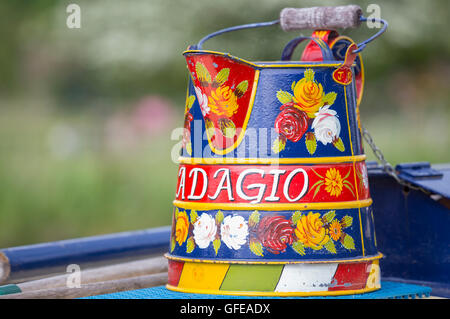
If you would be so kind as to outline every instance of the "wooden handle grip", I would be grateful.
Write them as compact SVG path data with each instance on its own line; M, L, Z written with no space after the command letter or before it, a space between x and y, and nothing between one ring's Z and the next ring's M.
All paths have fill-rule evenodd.
M360 18L362 14L362 9L357 5L346 5L348 6L326 7L296 8L286 8L281 11L280 16L280 23L281 27L284 31L288 31L310 29L328 29L326 30L341 28L351 28L358 27L361 23Z

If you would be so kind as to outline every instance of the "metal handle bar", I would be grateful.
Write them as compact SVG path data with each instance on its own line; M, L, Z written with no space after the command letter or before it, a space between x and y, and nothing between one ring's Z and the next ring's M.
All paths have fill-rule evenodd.
M201 50L203 46L204 42L212 38L225 33L246 29L264 27L272 26L278 24L283 23L283 19L274 20L274 21L254 23L241 25L225 28L212 33L204 37L200 40L196 46L192 46L191 49ZM380 29L376 34L366 40L363 41L357 45L357 49L353 53L358 53L362 51L368 44L377 38L387 30L388 24L387 20L382 19L370 18L370 19L360 15L359 18L358 23L353 22L350 26L356 26L363 22L369 21L382 23L383 26ZM323 24L323 19L316 23L310 23L306 25L314 27ZM299 30L304 28L306 26L295 28L291 26L290 28L282 28L285 30ZM296 10L310 10L316 8L309 8L307 9L294 9ZM303 11L308 12L310 11Z

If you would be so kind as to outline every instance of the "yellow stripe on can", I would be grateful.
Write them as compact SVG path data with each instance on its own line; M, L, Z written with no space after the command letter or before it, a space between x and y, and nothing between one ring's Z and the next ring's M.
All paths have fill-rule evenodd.
M222 263L222 264L187 262L184 265L180 279L178 285L179 288L202 289L215 290L219 290L222 283L230 265Z

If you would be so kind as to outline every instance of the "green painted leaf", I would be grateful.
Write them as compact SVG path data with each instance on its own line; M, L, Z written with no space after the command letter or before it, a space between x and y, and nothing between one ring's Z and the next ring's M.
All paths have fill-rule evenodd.
M216 239L213 241L213 245L215 252L216 256L218 253L218 251L221 245L221 241L220 239Z
M341 238L341 243L343 247L349 250L354 250L355 248L354 240L350 235L346 234L345 233L342 240Z
M301 211L295 211L291 218L291 220L293 225L297 225L297 223L300 219L302 214Z
M187 253L191 253L194 250L195 246L195 242L193 237L192 236L188 238L186 245L186 251Z
M332 210L323 215L322 220L326 223L330 223L335 217L335 210Z
M315 152L317 148L317 142L314 133L310 132L308 132L305 140L306 147L310 155L313 155Z
M293 250L297 253L303 256L304 254L305 256L305 249L304 244L299 241L297 241L292 244L292 246Z
M235 92L234 92L237 97L239 98L243 96L246 92L248 88L248 81L247 80L240 82L237 86Z
M207 69L206 68L201 62L197 62L195 67L198 80L203 84L206 83L211 83L211 76Z
M170 248L170 252L173 252L174 249L176 244L176 241L174 237L172 237L171 240Z
M192 96L189 96L186 103L186 108L188 112L191 108L195 100L195 96L194 95L190 95Z
M324 182L322 181L320 181L317 183L321 182L320 183L316 189L313 195L313 200L319 191Z
M189 155L192 155L192 145L190 142L186 144L186 150Z
M294 91L294 90L296 82L294 80L291 85L291 89L293 93Z
M263 248L261 243L255 240L251 240L249 246L250 249L255 255L263 257L264 256L263 252Z
M276 95L278 99L281 104L285 104L293 101L293 97L289 92L281 90L279 90Z
M333 142L333 144L339 151L343 152L345 151L345 147L341 138L339 137L338 139Z
M176 207L174 212L175 216L175 220L178 219L179 211L180 210Z
M336 248L333 240L329 239L331 240L327 240L329 241L324 245L325 249L331 253L336 254L337 252L336 253Z
M322 179L324 179L324 177L319 174L313 169L312 170L316 175Z
M338 95L334 92L329 92L331 93L326 94L323 99L324 104L332 105L334 102L337 96Z
M206 118L205 119L205 125L207 134L210 138L215 135L215 128L213 123L210 119Z
M316 189L314 193L313 198L315 197L320 189L321 185L325 182L322 180L317 181L310 189L311 190L313 190L315 187Z
M352 226L353 221L353 217L347 215L345 216L341 219L341 225L343 228L347 228L351 226Z
M220 119L219 122L220 128L222 133L225 137L232 138L235 136L236 132L236 127L233 121L229 119Z
M324 183L324 181L322 180L317 181L311 188L312 189L313 189L317 186L319 186L319 185Z
M260 218L260 214L259 212L255 210L250 216L248 222L249 226L252 227L256 226L259 222Z
M217 74L215 78L215 83L216 81L219 85L219 86L221 85L227 81L229 76L230 70L229 68L224 68L218 73Z
M220 225L222 222L224 218L223 212L219 210L216 214L215 219L217 225Z
M356 171L357 175L361 180L363 177L361 173L357 168Z
M350 192L354 195L352 196L356 197L351 187L352 186L348 186L350 185L344 182L343 185L345 187L350 190Z
M190 214L190 218L191 224L194 224L196 221L198 217L198 215L196 211L197 210L191 210Z
M272 146L272 151L276 154L280 153L281 151L285 149L286 141L285 139L278 137L274 142Z
M349 170L345 177L343 178L344 182L347 182L345 180L348 178L351 172L351 169L349 169Z

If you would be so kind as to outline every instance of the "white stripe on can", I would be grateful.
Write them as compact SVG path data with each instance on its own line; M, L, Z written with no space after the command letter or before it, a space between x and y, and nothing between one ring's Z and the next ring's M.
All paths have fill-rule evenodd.
M339 263L309 264L288 264L284 266L283 270L278 283L275 289L276 292L304 292L323 291L327 291L331 283Z

